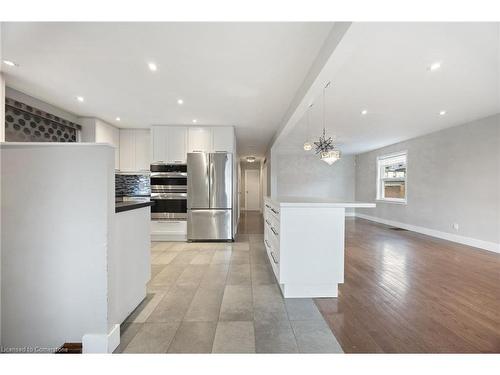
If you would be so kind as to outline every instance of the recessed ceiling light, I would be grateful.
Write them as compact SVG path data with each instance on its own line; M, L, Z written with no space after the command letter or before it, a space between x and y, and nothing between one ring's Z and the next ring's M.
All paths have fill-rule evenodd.
M441 110L439 113L439 115L443 116L446 115L447 111L445 110Z
M119 121L117 122L121 121L121 118L120 117L116 117L116 121Z
M9 66L13 67L17 67L19 65L14 62L9 60L3 60L3 63Z
M256 161L256 158L253 156L248 156L250 157L246 157L246 161L250 163L252 163Z
M184 103L183 99L178 99L177 102L177 104L182 105Z
M82 102L84 102L84 98L82 96L78 96L76 97L77 101Z
M148 68L152 71L157 71L157 65L155 63L151 62L149 63L148 64Z
M441 66L441 63L439 62L435 62L431 64L428 68L430 71L434 71L438 70Z
M192 121L193 123L197 123L197 119L193 119Z
M361 111L361 115L366 115L368 112L366 109Z

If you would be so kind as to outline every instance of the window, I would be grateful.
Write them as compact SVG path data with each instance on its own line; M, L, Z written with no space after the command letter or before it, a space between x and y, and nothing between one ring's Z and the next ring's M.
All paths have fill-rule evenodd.
M406 151L401 153L382 156L377 158L377 199L392 202L406 203L407 193L407 155Z

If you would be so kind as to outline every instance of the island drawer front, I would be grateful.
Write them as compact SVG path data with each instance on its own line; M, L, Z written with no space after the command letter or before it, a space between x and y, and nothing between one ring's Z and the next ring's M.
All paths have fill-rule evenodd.
M279 283L280 281L280 257L279 248L275 248L271 242L267 239L265 239L265 243L266 251L267 254L272 268L276 278Z
M266 247L269 247L273 249L275 253L280 253L280 244L278 240L271 230L270 228L265 228L264 239L264 240Z
M269 237L278 244L279 244L280 240L280 229L279 222L278 222L272 218L269 217L265 219L264 225L265 227L268 231Z
M280 207L274 204L269 201L265 201L265 208L266 216L274 217L279 223L280 211Z

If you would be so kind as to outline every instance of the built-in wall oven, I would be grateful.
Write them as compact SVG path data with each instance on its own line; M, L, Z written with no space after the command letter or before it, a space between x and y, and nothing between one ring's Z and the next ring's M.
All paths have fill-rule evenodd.
M155 203L151 209L151 218L157 220L167 220L171 219L180 220L186 220L187 216L187 164L169 164L161 162L151 164L151 173L150 177L151 189L151 198Z

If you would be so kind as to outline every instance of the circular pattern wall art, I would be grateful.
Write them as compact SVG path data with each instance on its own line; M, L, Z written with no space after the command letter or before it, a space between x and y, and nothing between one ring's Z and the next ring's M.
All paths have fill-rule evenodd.
M78 133L81 129L81 126L72 122L53 115L12 99L6 97L5 102L5 139L9 142L76 142L78 139Z

